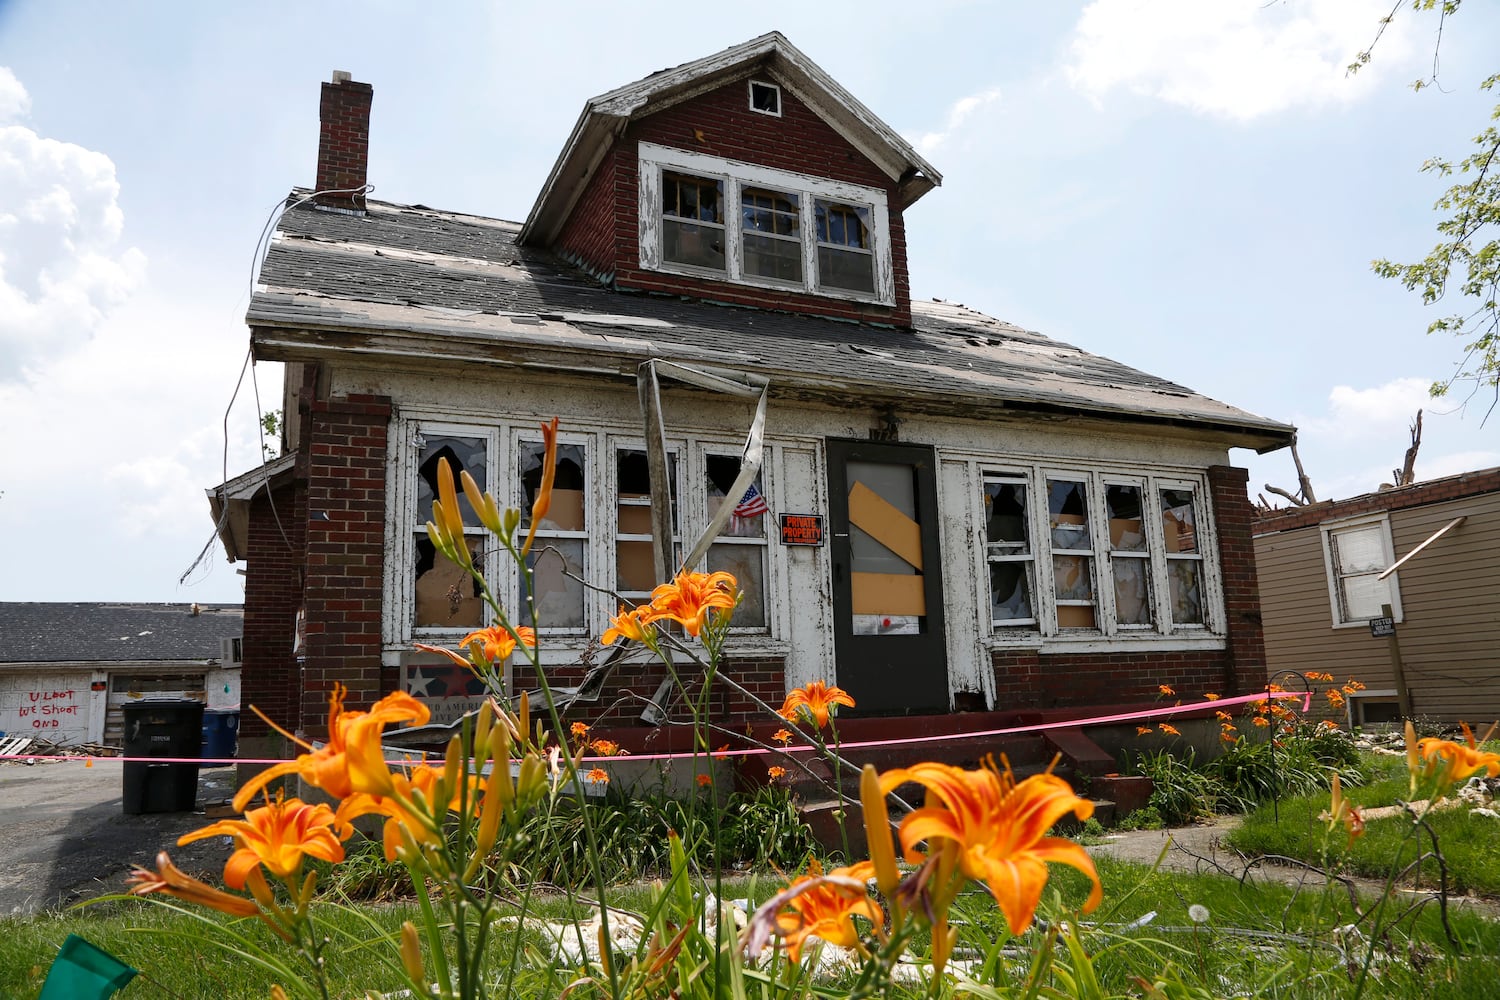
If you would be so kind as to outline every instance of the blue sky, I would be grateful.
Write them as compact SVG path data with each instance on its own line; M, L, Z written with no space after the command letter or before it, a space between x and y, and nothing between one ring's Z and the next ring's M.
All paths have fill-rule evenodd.
M202 490L257 463L255 383L264 409L279 405L280 368L263 364L235 391L249 341L243 320L259 231L288 188L313 181L319 83L339 68L374 86L370 178L378 198L522 220L587 97L777 28L928 156L946 180L907 214L913 295L949 298L1299 427L1303 459L1320 497L1348 497L1377 487L1401 461L1415 409L1426 407L1420 478L1500 465L1500 415L1481 428L1484 404L1426 400L1426 384L1453 371L1459 344L1423 332L1436 311L1369 271L1371 258L1418 259L1434 242L1439 181L1417 171L1429 155L1462 156L1500 96L1479 93L1476 83L1495 70L1500 10L1469 3L1447 27L1441 51L1441 87L1413 93L1409 82L1431 71L1435 19L1404 14L1385 35L1370 66L1351 80L1342 69L1373 35L1390 0L1097 0L1091 3L762 3L754 5L638 4L153 3L0 0L0 533L0 600L240 601L240 579L218 549L179 585L213 530ZM1289 451L1262 456L1236 451L1253 484L1296 485Z

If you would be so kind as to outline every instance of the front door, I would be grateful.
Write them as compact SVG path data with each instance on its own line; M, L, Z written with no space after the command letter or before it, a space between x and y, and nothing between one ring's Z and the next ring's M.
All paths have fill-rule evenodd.
M949 685L945 654L934 452L931 447L833 439L827 441L837 683L856 700L855 714L891 715L948 711Z

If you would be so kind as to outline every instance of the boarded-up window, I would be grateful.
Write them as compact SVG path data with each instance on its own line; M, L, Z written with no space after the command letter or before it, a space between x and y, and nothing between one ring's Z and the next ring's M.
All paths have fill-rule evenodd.
M555 477L549 509L537 526L536 539L526 561L532 570L537 622L544 628L562 630L584 629L586 589L584 585L588 537L586 452L583 444L559 443ZM519 444L519 471L522 513L521 532L527 531L543 468L544 448L541 441L522 440ZM526 622L530 616L522 614L519 619Z

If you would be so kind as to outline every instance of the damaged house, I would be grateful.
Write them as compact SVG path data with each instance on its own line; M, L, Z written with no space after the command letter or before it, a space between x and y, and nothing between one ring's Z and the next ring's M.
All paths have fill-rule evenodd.
M1266 679L1245 471L1229 466L1229 448L1275 449L1290 443L1294 429L955 304L911 300L904 219L942 180L932 164L777 32L589 99L526 219L514 222L365 199L372 88L339 72L323 87L316 191L294 190L267 251L248 316L255 358L285 363L285 457L209 492L229 557L246 560L244 698L292 728L320 732L332 684L347 684L354 706L404 687L449 719L477 702L467 676L411 649L414 642L449 644L486 621L470 581L434 553L426 534L438 458L467 471L500 502L528 509L541 472L541 421L561 418L557 491L534 552L544 657L552 684L575 688L569 716L620 728L649 724L663 672L644 658L607 663L594 645L621 600L640 600L718 522L694 567L733 572L743 588L725 670L768 703L814 679L838 683L868 716L949 717L958 712L1088 708L1154 698L1161 683L1187 693L1256 691ZM477 526L471 549L510 608L519 606L516 573ZM742 729L753 706L726 691L714 702L720 723ZM515 667L512 690L535 689L537 679Z

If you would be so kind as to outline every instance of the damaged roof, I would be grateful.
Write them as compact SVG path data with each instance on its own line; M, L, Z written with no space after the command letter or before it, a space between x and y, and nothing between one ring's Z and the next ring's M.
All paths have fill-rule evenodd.
M1200 395L1182 386L947 301L912 301L913 329L882 328L839 320L615 290L542 250L518 244L519 223L371 200L364 216L296 206L283 214L264 261L247 317L257 358L276 361L314 360L357 353L633 378L639 364L651 358L666 358L758 373L771 379L773 397L896 407L900 411L969 416L1003 409L1182 426L1214 434L1230 445L1271 451L1291 442L1295 429Z
M243 608L238 605L215 605L134 603L0 602L0 667L18 664L139 661L192 661L219 660L222 639L240 637L243 631Z

